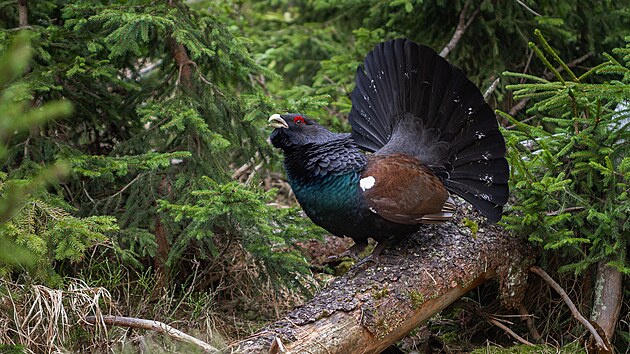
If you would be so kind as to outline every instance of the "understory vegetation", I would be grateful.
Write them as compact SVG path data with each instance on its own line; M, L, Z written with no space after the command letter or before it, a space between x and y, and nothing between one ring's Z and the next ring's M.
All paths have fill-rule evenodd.
M534 1L298 0L97 1L19 0L0 2L0 353L99 352L186 352L197 350L159 333L90 323L88 316L109 314L161 321L219 348L248 335L305 301L341 269L328 266L321 260L344 251L349 241L333 238L311 223L300 210L282 174L280 154L268 145L267 117L275 112L302 112L337 131L346 131L355 71L365 54L381 41L404 37L434 48L463 71L483 90L503 127L511 169L511 199L501 224L512 237L528 237L537 253L537 263L556 279L582 314L596 320L608 315L612 304L621 309L612 319L612 343L619 353L630 353L630 267L628 252L630 236L630 9L624 2L567 0L541 4ZM558 295L544 282L532 275L526 300L519 312L500 308L497 284L483 285L398 343L398 350L458 352L585 352L588 336ZM503 323L536 347L522 344L488 319ZM602 293L604 287L613 288L617 298Z

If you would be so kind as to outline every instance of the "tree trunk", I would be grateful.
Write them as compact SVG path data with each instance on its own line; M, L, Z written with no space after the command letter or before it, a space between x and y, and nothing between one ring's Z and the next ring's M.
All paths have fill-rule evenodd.
M616 324L619 316L623 298L622 275L618 270L607 265L605 261L601 261L598 265L596 277L594 302L591 316L591 320L597 323L604 333L608 341L612 342L613 337Z
M534 254L524 240L507 235L495 225L481 224L477 232L472 232L468 225L476 226L469 212L462 209L458 217L451 222L440 225L426 225L416 234L397 243L388 245L381 255L377 263L369 263L352 269L346 274L334 280L309 302L291 312L284 318L233 346L238 352L251 353L283 352L276 349L269 351L270 345L276 336L283 342L286 351L293 353L378 353L399 340L419 325L483 282L494 277L499 277L503 304L509 307L518 307L527 285L527 269L532 264Z

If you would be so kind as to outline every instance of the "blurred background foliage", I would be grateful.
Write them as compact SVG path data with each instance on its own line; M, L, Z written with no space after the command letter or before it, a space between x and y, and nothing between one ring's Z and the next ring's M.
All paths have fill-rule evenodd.
M3 278L2 296L17 299L33 285L68 290L78 279L93 287L103 287L111 293L115 311L125 315L181 322L183 328L219 345L249 333L297 303L321 284L322 273L313 274L304 243L325 234L301 215L279 171L279 155L267 145L266 119L272 112L306 113L335 130L348 130L349 97L358 63L377 42L403 36L441 51L449 42L459 23L469 24L447 57L485 91L498 77L502 80L489 98L491 106L507 113L499 118L509 131L521 120L550 131L563 126L564 105L525 107L532 95L512 91L506 84L526 84L528 77L504 78L505 70L551 81L553 73L528 44L537 28L577 74L611 59L602 54L624 46L630 23L630 5L623 1L529 1L297 0L219 0L39 1L19 0L0 2L0 221L0 271ZM550 265L580 264L579 274L565 280L581 285L589 266L614 253L619 270L625 270L626 229L599 246L592 259L578 247L578 255L549 251ZM60 350L87 351L119 346L138 339L122 330L109 332L98 342L78 339L97 336L76 325L69 336L57 337L50 345ZM479 328L453 328L437 330L441 342L468 350L478 339ZM618 187L613 194L623 197L623 187L601 159L611 153L598 149L596 156L574 155L583 160L596 157L601 164L563 172L578 175L598 171ZM559 323L549 324L547 334L563 345L577 338L567 313L558 313ZM15 350L35 352L39 349L23 338L29 322L0 331L0 343L27 345ZM555 229L555 220L545 219L545 234L531 234L540 245L563 243L563 235L547 238ZM514 181L519 200L545 195L556 181L545 179L539 192L529 191ZM508 219L515 232L540 231L532 219ZM617 69L616 76L590 75L585 84L618 80L628 85L627 73ZM544 199L513 211L530 215L549 211ZM603 193L593 181L594 175L578 186L583 193ZM581 111L591 111L603 105L589 96L579 102ZM630 342L627 316L620 320L621 346ZM447 333L461 333L470 347L449 341ZM598 240L588 235L568 245L574 246ZM615 57L627 68L627 52L614 52ZM18 309L2 308L2 318L11 319ZM621 223L628 210L619 209L614 219ZM514 133L513 148L527 136ZM178 348L152 337L163 348ZM545 317L552 305L538 306ZM620 98L606 100L607 110ZM587 304L590 292L578 294ZM572 222L564 213L557 220ZM598 116L614 117L609 110ZM598 215L586 215L591 223ZM605 247L616 241L613 251Z

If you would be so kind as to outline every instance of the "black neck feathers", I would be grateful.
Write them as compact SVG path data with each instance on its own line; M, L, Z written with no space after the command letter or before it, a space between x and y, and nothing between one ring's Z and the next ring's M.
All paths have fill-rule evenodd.
M284 163L289 179L296 181L306 181L314 177L324 176L330 174L343 174L349 172L362 170L367 165L367 158L359 149L349 134L337 134L335 138L321 143L314 143L295 146L291 149L285 150L285 159Z

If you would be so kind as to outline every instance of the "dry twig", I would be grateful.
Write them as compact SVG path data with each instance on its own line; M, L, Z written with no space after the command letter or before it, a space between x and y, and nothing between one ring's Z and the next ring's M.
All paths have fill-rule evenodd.
M194 344L204 349L205 353L219 353L219 350L207 343L197 338L193 337L166 324L158 321L118 316L105 315L98 318L95 316L88 316L84 319L90 323L94 324L100 321L108 325L112 325L151 330L166 334L176 340Z
M484 100L487 102L489 97L490 97L495 90L498 85L500 81L500 78L496 78L488 88L483 95Z
M508 334L523 344L530 346L534 346L534 344L528 341L517 334L508 327L499 321L493 318L489 317L486 318L487 321L503 330Z
M470 1L467 1L464 6L459 16L459 21L455 31L452 37L447 44L440 53L440 57L441 56L445 58L456 46L467 29L474 20L479 13L481 8L477 8L473 13L467 21L466 16L470 5Z
M533 320L532 315L530 315L526 307L522 302L518 307L519 313L526 322L530 336L533 338L536 343L538 343L542 342L542 337L538 331L535 325Z
M606 344L604 340L590 322L581 314L564 289L547 274L542 268L535 266L530 267L530 271L538 275L544 280L560 295L571 311L573 315L578 321L584 325L591 334L595 340L598 347L605 351L610 351Z
M538 17L541 17L542 15L532 9L520 0L516 0L516 2L522 6L527 10L533 14Z
M485 320L501 329L518 341L523 344L530 346L534 346L534 344L528 341L517 334L508 327L502 323L497 319L493 317L495 315L490 315L482 310L480 305L478 303L471 301L464 301L460 300L457 304L457 306L461 307Z

